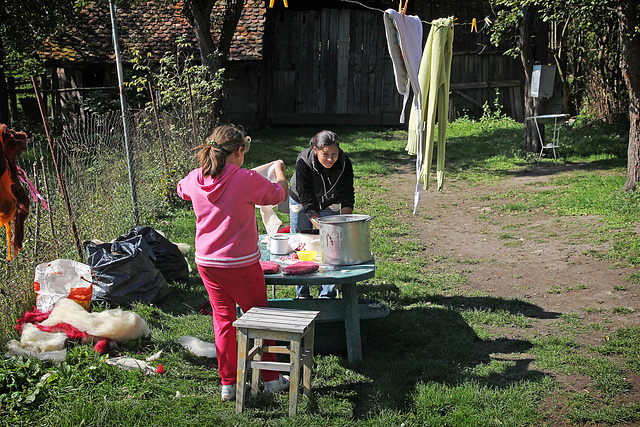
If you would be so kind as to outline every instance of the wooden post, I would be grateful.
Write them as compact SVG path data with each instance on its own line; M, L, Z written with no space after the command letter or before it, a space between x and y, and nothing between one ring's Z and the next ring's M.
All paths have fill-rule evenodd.
M77 230L65 185L57 162L53 145L53 141L51 136L49 127L44 112L41 101L37 83L32 75L31 78L32 82L39 107L48 142L48 145L51 153L59 184L67 212L76 248L78 252L78 259L81 263L83 260L83 256L82 249L80 244Z
M193 105L192 93L189 74L187 74L187 79L189 95L190 104L190 108L192 124L193 139L194 143L194 147L198 145L197 135L196 130L196 125L194 112Z
M51 238L54 245L55 255L56 253L56 258L59 258L59 250L58 241L56 235L53 216L53 212L50 206L49 214L49 218L51 234ZM44 187L47 198L50 205L52 200L49 189L48 184L48 180L46 170L44 165L44 161L41 149L40 150L40 166L42 170Z

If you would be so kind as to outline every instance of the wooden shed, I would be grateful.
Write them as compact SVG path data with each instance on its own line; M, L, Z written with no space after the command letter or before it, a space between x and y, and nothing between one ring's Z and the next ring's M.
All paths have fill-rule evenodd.
M386 43L382 11L396 3L388 0L361 1L331 0L316 2L290 0L288 9L280 2L270 9L265 2L248 1L235 34L226 74L230 79L226 108L229 121L251 126L280 125L399 125L402 100L395 87L392 64ZM79 18L50 40L40 53L51 70L45 87L54 97L55 114L82 113L70 107L90 90L117 90L108 8L91 1ZM450 119L467 112L473 115L480 113L484 104L494 105L497 88L504 113L522 121L522 71L519 61L505 56L489 44L486 32L469 34L464 22L457 27L452 68ZM119 29L124 60L129 62L128 49L134 47L156 59L175 48L177 38L183 34L195 41L193 32L181 13L181 6L149 1L134 7L119 8ZM419 15L424 22L424 39L428 33L430 20L453 14L443 8L434 8L431 2L415 0L407 13Z

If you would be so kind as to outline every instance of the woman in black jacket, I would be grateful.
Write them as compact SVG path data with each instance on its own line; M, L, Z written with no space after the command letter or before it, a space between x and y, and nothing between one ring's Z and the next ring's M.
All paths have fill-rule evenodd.
M290 218L291 232L294 233L318 227L318 218L340 214L349 214L353 213L354 201L353 170L350 160L340 148L337 135L333 131L323 130L315 135L310 142L310 147L302 151L298 156L296 162L296 169L290 183ZM335 285L323 285L319 297L324 298L336 298ZM298 298L310 298L309 286L296 286L296 293Z

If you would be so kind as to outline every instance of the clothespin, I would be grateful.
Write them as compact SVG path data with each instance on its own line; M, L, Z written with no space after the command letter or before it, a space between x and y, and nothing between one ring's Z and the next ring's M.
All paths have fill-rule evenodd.
M477 32L477 22L476 18L474 18L472 19L471 28L471 32Z
M269 8L273 8L275 1L276 0L270 0ZM288 8L288 0L283 0L283 1L285 8Z
M399 12L401 12L404 19L405 14L407 9L408 3L409 0L405 0L404 7L402 4L402 0L400 0L399 5L398 13Z
M492 25L492 21L490 20L489 16L486 16L484 19L484 24L485 22L484 28L488 28Z

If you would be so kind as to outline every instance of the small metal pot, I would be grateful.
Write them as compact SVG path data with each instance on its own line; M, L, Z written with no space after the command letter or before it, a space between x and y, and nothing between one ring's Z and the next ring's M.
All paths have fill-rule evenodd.
M318 219L320 235L320 240L323 262L327 264L340 265L347 265L360 264L372 260L370 233L370 221L373 217L366 215L358 215L350 214L348 215L338 215L330 216Z

